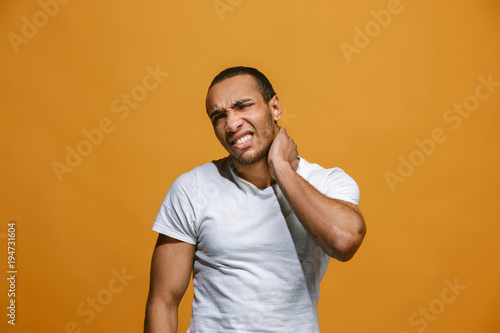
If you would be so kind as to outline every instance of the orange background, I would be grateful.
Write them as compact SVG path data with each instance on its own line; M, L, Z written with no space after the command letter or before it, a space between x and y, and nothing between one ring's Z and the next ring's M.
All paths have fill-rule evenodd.
M500 83L500 7L495 0L460 1L378 0L360 2L315 0L307 1L75 1L51 7L53 17L39 13L42 9L37 1L22 2L9 0L0 2L1 62L0 134L2 151L0 199L0 244L3 275L7 275L6 233L8 221L17 220L17 326L7 325L7 280L0 282L0 332L141 332L149 280L149 266L156 235L150 228L166 192L176 177L202 163L225 156L204 112L204 98L209 82L221 69L236 65L256 66L271 79L286 111L281 122L298 144L300 156L327 167L340 166L357 181L361 191L361 205L369 230L359 253L348 263L331 262L323 283L319 309L322 332L482 332L500 332L497 312L500 307L499 226L497 213L500 160L498 156L500 89L497 85L455 129L443 118L448 109L474 95L481 76ZM111 128L80 163L58 179L52 163L65 164L66 147L85 149L83 130L93 131L106 117ZM169 73L127 114L113 112L112 103L124 94L140 93L147 67ZM397 175L401 159L411 158L419 164L391 187L386 178L388 172ZM180 333L189 326L191 290L180 308ZM18 44L11 42L15 33L21 41L26 20L31 21L38 19L38 31ZM357 36L358 50L346 58L340 45L355 45L356 34L368 27L370 41ZM374 21L373 12L398 8L382 26ZM442 129L447 139L432 148L429 141L435 128ZM418 152L417 140L429 143L427 156ZM455 294L447 288L447 281L464 287ZM429 320L418 312L431 307ZM87 303L99 299L95 310ZM121 283L114 275L126 274Z

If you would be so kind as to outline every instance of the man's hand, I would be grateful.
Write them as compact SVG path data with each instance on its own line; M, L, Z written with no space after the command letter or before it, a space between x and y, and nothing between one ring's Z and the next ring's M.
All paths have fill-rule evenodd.
M277 181L276 172L279 168L284 167L291 165L294 170L296 170L298 166L298 159L297 161L298 153L297 146L291 137L289 137L287 133L285 128L280 127L279 131L274 140L271 146L269 151L268 158L269 172L273 179Z
M287 134L285 128L280 128L269 150L268 159L269 170L270 174L279 186L300 222L329 256L342 261L350 260L361 244L365 234L366 228L363 216L355 204L345 201L330 198L321 193L295 172L298 166L298 153L296 144Z

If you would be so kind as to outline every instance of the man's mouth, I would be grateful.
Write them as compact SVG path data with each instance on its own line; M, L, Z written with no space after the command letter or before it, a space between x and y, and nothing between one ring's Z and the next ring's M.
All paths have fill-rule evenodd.
M248 133L236 139L231 142L232 145L239 149L246 148L251 143L253 136L253 134L252 133Z

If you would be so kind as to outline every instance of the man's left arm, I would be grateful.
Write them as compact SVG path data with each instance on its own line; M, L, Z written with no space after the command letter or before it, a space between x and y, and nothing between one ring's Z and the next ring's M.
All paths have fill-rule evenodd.
M269 168L271 175L277 182L299 220L328 255L341 261L347 261L352 258L361 244L366 231L365 221L357 205L346 201L329 198L321 193L295 172L298 164L297 158L298 154L296 145L286 132L285 128L280 128L280 132L276 136L270 149L268 157Z

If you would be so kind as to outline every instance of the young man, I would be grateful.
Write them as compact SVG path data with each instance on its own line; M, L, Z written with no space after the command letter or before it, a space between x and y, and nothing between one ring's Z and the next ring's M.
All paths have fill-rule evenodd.
M152 257L150 290L146 310L145 333L176 332L178 305L189 283L192 271L194 290L190 333L255 332L319 332L317 305L319 297L319 283L324 274L330 257L343 261L350 260L359 247L365 234L365 222L358 208L359 191L355 182L339 168L326 169L298 157L297 145L277 123L281 114L281 105L268 79L256 69L245 67L233 67L225 70L215 77L209 88L206 100L206 108L217 138L229 153L228 157L198 167L180 176L169 189L152 228L160 234Z

